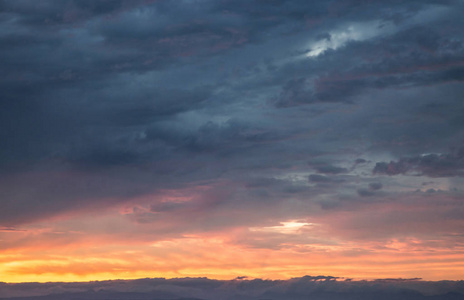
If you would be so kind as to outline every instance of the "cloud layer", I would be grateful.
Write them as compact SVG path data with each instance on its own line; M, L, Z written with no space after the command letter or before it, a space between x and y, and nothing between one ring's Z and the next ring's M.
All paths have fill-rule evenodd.
M47 299L125 299L131 298L144 299L268 299L306 299L310 297L314 299L370 299L374 297L378 299L447 299L451 300L458 299L463 296L464 288L462 282L445 281L439 282L429 282L416 279L381 279L373 281L354 281L328 276L305 276L286 280L271 280L238 278L227 281L212 280L204 278L184 278L168 279L160 278L150 279L107 281L84 283L48 283L2 284L1 287L8 298L1 299Z

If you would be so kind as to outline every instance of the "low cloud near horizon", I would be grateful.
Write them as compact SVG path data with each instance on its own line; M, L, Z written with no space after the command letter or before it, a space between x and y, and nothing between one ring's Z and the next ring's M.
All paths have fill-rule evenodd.
M464 295L464 281L423 281L419 279L380 279L369 281L357 281L329 276L307 276L285 280L275 280L249 279L244 276L231 280L215 280L204 278L175 278L171 279L157 278L149 278L133 280L125 280L64 283L60 282L48 283L22 283L12 284L0 283L1 299L20 299L25 300L52 299L97 299L192 299L205 300L222 299L226 300L239 299L243 300L262 299L276 300L281 299L326 299L391 299L410 300L433 299L447 300L462 299Z

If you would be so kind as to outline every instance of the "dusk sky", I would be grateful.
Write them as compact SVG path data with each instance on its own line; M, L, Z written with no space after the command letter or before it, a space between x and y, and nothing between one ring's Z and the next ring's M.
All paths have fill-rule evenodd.
M355 280L383 278L421 278L428 281L464 280L464 0L345 0L341 1L227 0L99 0L0 0L0 282L88 281L117 279L206 277L204 285L237 278L284 280L307 275L323 275Z

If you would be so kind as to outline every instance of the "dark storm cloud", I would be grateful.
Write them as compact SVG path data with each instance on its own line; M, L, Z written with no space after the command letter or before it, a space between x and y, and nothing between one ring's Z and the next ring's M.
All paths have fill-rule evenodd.
M319 75L315 72L299 71L300 75L287 81L282 87L282 91L276 101L277 107L287 107L296 105L313 104L319 102L335 102L352 103L353 97L370 89L401 88L415 86L425 86L455 82L462 82L464 78L464 45L462 40L444 36L436 28L415 26L412 28L382 37L375 38L370 42L350 41L344 48L337 51L328 50L316 61L309 60L306 64L309 70L317 68L319 63L324 65L323 75ZM336 60L340 64L334 64Z
M457 300L463 297L464 288L461 281L440 281L434 282L422 281L416 278L410 279L383 279L371 281L355 281L329 276L319 276L307 276L285 280L242 279L228 280L212 280L205 278L183 278L167 279L161 278L132 280L102 281L83 283L32 283L10 284L1 283L0 287L4 292L4 299L22 299L26 300L43 299L93 299L126 298L149 299L256 299L317 299L389 299L393 298L409 300L436 299Z
M166 1L0 1L0 139L4 142L0 150L2 201L1 222L9 226L47 217L78 208L107 207L134 196L154 193L163 189L185 188L200 181L226 180L232 186L247 187L242 192L212 195L211 205L226 207L228 203L239 203L244 210L249 203L279 203L279 198L317 196L331 189L360 196L377 192L383 187L367 179L364 186L353 187L351 175L366 171L373 155L393 152L412 157L388 164L380 162L374 167L374 174L400 174L416 171L431 177L461 175L462 159L458 154L435 154L425 159L416 150L431 144L446 147L462 133L464 112L460 99L464 64L461 16L457 13L462 6L460 1L391 1L385 2L341 1L185 1L177 3ZM153 203L152 210L167 213L199 206L172 206ZM318 43L327 43L327 49L314 56L306 56L317 47ZM423 94L421 88L431 88L434 93ZM396 91L404 98L392 96Z
M147 139L162 140L167 144L181 150L195 153L200 152L219 152L225 154L233 152L233 154L241 150L245 152L248 147L259 146L260 144L279 139L278 134L270 132L268 130L257 128L253 128L253 125L231 119L226 122L219 124L209 121L203 124L195 131L174 130L165 126L156 126L147 130Z
M130 2L118 0L104 0L100 1L80 0L79 1L69 0L60 1L46 0L38 2L34 1L25 1L21 0L17 1L5 0L0 1L0 10L8 14L16 14L20 16L19 20L23 25L38 27L50 27L66 25L82 22L86 20L104 15L110 15L119 13L125 10L144 3L149 3L149 1L141 0L130 1Z
M436 154L426 154L419 156L406 158L402 158L398 161L384 162L377 162L373 170L373 174L383 174L392 176L402 174L413 174L434 177L447 177L460 176L464 175L464 148L458 148L454 153Z

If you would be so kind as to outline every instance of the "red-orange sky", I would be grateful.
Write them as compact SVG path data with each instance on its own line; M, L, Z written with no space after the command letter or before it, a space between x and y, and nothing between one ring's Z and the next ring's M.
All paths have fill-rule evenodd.
M0 282L80 281L156 277L260 278L285 279L310 275L326 275L359 279L390 278L422 278L426 280L463 280L464 276L464 55L462 1L155 1L0 1L0 222Z

